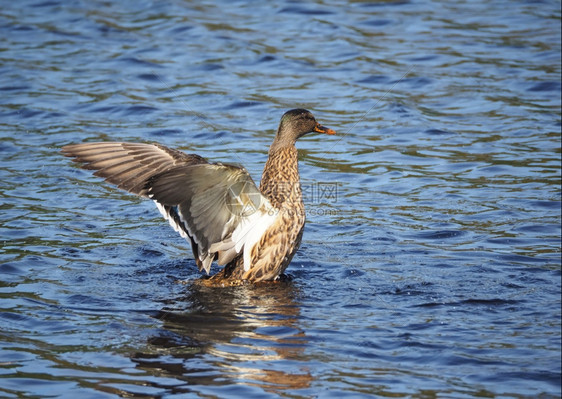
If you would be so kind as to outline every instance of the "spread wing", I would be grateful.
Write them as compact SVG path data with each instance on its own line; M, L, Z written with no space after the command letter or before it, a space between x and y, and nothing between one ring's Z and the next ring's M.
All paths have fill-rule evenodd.
M84 168L96 170L95 174L125 190L154 200L163 215L180 235L191 241L195 258L199 268L209 272L212 261L216 259L220 265L226 264L243 252L245 271L250 269L251 250L276 219L278 212L261 193L245 169L238 166L208 163L204 158L155 144L111 142L107 143L88 143L64 146L62 151L65 155L73 157L75 161L84 163Z
M147 198L145 185L147 180L158 173L179 166L209 163L203 158L194 154L188 154L157 144L151 144L116 142L94 142L69 145L62 147L63 155L74 157L74 161L83 163L82 168L96 170L95 175L101 177L120 188Z

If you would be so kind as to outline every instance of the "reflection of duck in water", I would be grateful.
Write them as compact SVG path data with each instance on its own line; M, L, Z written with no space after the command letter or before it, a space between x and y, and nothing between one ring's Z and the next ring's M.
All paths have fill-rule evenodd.
M297 139L311 132L334 134L333 130L321 126L309 111L302 109L295 109L284 113L275 138L271 146L259 190L244 167L209 162L198 155L191 155L156 144L125 143L121 142L87 143L65 146L62 150L64 154L84 163L84 168L97 170L95 174L124 189L141 196L153 199L164 216L176 231L191 242L195 259L199 269L209 273L211 264L215 260L225 268L212 278L216 282L226 281L231 285L244 280L254 281L275 280L284 272L300 245L305 221L305 216L298 169L298 156L295 144Z
M137 353L133 357L139 368L163 376L172 377L186 382L186 391L191 385L206 386L217 386L241 383L257 386L267 391L278 392L288 389L309 388L312 378L305 365L299 369L299 362L308 362L303 353L307 338L297 325L300 312L297 300L298 293L292 283L286 282L265 286L248 285L232 287L209 287L195 282L189 285L189 290L185 297L177 298L156 315L163 325L156 335L150 338L146 351ZM181 386L173 389L182 392Z

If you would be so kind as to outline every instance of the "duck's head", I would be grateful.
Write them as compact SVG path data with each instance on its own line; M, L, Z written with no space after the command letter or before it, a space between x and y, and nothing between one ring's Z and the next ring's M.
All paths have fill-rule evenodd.
M289 145L293 145L297 139L309 133L314 132L332 135L336 133L334 130L324 127L318 123L310 111L303 109L293 109L288 111L282 116L275 140L275 144L282 146Z

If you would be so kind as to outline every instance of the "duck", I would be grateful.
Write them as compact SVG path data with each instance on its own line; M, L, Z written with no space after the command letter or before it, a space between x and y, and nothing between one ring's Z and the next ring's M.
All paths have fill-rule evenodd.
M155 143L113 142L89 142L65 145L60 151L88 170L95 170L94 174L121 189L153 201L162 215L176 232L190 243L197 268L209 275L213 261L224 268L208 278L220 282L251 282L277 281L285 277L284 273L301 244L306 218L298 166L298 153L295 144L298 139L310 133L337 134L333 129L322 126L308 110L299 108L287 111L282 116L274 139L270 147L259 187L254 182L246 169L239 165L210 161L196 154L190 154Z

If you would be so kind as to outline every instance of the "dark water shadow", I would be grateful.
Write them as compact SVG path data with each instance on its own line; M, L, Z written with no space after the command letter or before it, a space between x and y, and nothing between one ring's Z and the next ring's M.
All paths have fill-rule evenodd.
M148 340L146 351L135 353L132 358L140 368L151 373L186 381L186 386L168 387L168 391L191 392L190 386L224 386L242 382L246 385L277 393L285 390L306 388L310 386L312 377L306 369L298 366L304 359L303 351L309 341L299 326L300 310L298 288L291 282L274 283L262 285L248 285L233 287L207 287L196 281L187 284L182 295L168 301L155 316L162 325Z

